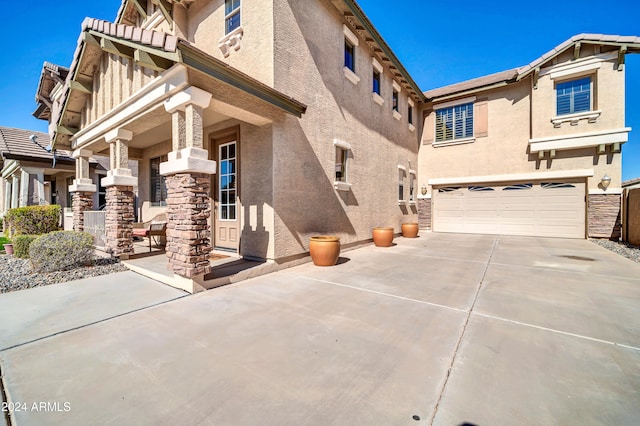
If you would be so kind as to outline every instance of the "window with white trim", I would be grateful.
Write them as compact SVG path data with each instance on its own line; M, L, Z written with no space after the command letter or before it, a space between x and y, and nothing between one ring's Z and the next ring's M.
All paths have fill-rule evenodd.
M167 195L166 176L160 175L160 163L167 161L167 154L162 156L150 159L150 201L152 206L166 206Z
M409 177L409 202L411 203L415 202L415 189L416 173L414 170L410 170Z
M558 116L590 111L592 110L592 98L591 94L592 88L592 81L591 77L583 77L578 79L556 83L556 103Z
M473 138L473 102L436 110L436 121L435 130L437 142L444 141L451 141L459 139Z
M380 95L381 77L381 76L380 72L375 69L373 71L373 81L372 90L374 94Z
M334 187L339 190L349 190L350 184L348 181L348 172L349 152L351 148L349 143L336 139L333 141L335 148L335 164Z
M350 70L355 73L355 47L353 43L351 43L349 39L345 38L344 55L344 66Z
M228 34L237 28L239 28L241 24L240 4L240 0L225 0L225 34Z
M399 165L398 168L398 174L399 178L398 183L398 201L403 203L405 202L404 185L404 181L406 173L406 169L404 167Z

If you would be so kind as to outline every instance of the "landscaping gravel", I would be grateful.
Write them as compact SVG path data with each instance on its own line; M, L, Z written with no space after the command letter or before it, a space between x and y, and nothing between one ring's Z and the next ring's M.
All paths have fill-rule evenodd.
M8 255L0 255L0 293L21 290L46 285L59 283L129 270L117 260L119 259L103 258L95 258L94 265L81 267L66 271L61 271L46 273L38 273L34 272L29 259L21 259Z
M592 239L591 241L611 251L627 258L635 262L640 263L640 246L636 246L624 242L620 242L603 239Z

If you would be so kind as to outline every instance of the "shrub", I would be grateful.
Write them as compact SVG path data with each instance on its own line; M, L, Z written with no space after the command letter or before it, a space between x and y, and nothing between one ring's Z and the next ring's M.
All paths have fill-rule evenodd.
M18 235L13 238L14 256L20 258L29 258L29 245L39 236L33 235Z
M61 206L57 205L44 205L42 206L30 206L17 208L8 210L4 218L9 227L12 235L30 234L35 235L45 234L53 231L57 231L61 213Z
M94 252L93 241L93 237L89 234L85 232L65 231L56 231L39 237L32 243L29 249L29 254L33 265L36 271L41 272L48 272L66 270L92 263Z

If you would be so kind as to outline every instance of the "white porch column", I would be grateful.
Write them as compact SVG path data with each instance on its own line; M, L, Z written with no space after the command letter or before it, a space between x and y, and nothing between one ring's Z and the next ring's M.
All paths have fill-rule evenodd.
M7 210L11 208L12 186L12 185L11 181L7 178L5 181L5 189L4 198L3 213L6 213Z
M89 177L89 157L93 154L91 150L80 149L73 152L72 157L76 159L76 177L73 182L69 187L69 192L73 192L73 196L72 202L74 230L79 231L84 231L84 212L93 209L93 195L96 191L96 186Z
M24 167L22 172L26 172L28 175L27 183L26 184L28 193L28 197L26 201L27 205L37 205L46 204L46 201L44 191L44 170L36 168Z
M137 183L137 177L133 177L128 161L128 143L133 139L133 133L127 129L117 128L106 133L105 138L110 145L110 168L106 177L101 180L102 185L106 188L106 221L105 225L106 235L107 251L113 255L125 259L133 252L133 237L132 233L134 217L134 197L133 188Z
M160 164L160 174L166 176L167 190L167 245L166 250L169 261L169 269L173 271L175 285L190 292L202 291L204 277L210 270L208 256L211 250L211 234L208 220L211 212L209 199L211 177L216 171L216 162L208 159L209 152L204 148L203 137L203 111L210 103L212 95L204 90L191 86L173 96L165 102L165 108L172 116L172 150L168 155L168 161Z
M12 195L10 208L15 208L19 207L19 189L20 181L18 176L14 175L12 181L13 179L12 188Z
M29 173L22 169L20 178L19 207L24 207L28 205L29 177Z

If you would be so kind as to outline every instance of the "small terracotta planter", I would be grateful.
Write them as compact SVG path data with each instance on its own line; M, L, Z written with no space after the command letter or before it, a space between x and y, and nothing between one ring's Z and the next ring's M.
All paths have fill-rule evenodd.
M317 266L331 266L335 265L339 257L340 251L340 237L332 236L312 236L310 239L310 253L313 263Z
M390 227L374 227L372 231L373 239L375 246L380 247L389 247L392 245L394 234L394 228Z
M4 244L4 248L7 255L13 255L14 253L14 251L13 244Z
M419 230L419 224L416 222L412 222L408 223L404 223L400 226L402 226L402 236L406 238L417 238Z

